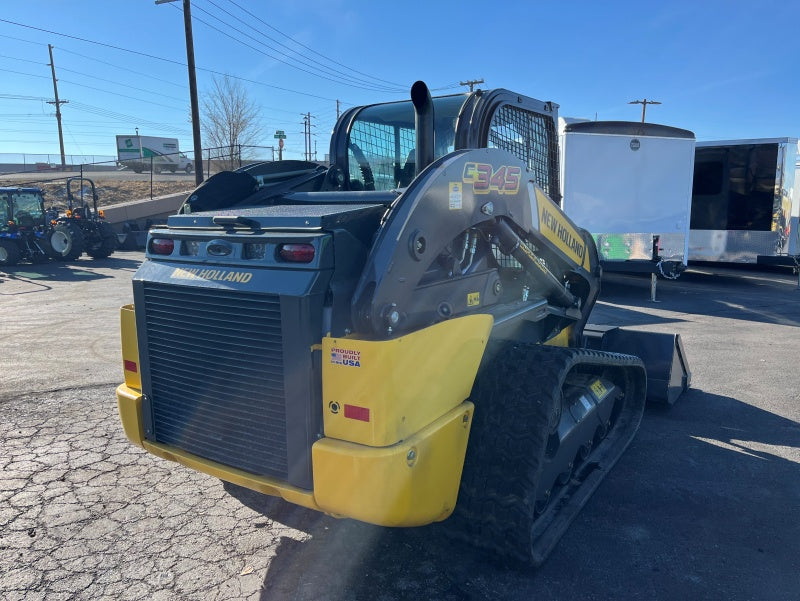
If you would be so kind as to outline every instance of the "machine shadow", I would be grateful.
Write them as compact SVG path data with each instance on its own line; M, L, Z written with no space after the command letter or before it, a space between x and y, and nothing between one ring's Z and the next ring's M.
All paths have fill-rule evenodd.
M638 437L567 532L547 562L537 570L527 569L445 537L439 525L406 529L383 528L345 519L337 519L226 483L225 491L266 518L308 534L306 541L282 536L265 578L260 599L266 601L289 599L363 600L382 599L439 599L457 601L490 598L544 598L555 589L579 597L586 580L604 584L596 591L600 598L627 598L608 575L621 565L633 566L626 578L660 590L656 598L692 598L698 591L682 587L667 571L655 572L640 556L673 554L680 570L690 571L698 557L714 562L721 540L742 548L742 557L727 558L719 578L733 567L744 590L759 590L760 570L749 569L748 544L758 559L786 564L785 576L773 582L778 588L791 586L791 558L800 554L800 541L792 536L791 516L779 521L775 516L785 514L786 499L800 498L800 461L786 456L800 445L800 423L735 399L692 389L672 409L661 405L648 405ZM621 539L624 533L635 531L643 524L657 534L651 541ZM692 556L685 554L685 540L695 538L699 528L708 538L695 540ZM575 562L582 565L582 582L575 581ZM782 551L765 556L764 549ZM717 590L702 590L713 598Z
M141 258L135 259L129 257L113 255L104 259L81 259L69 262L51 261L33 264L21 264L0 268L0 284L13 281L31 284L45 290L47 281L73 282L106 279L113 276L102 273L98 269L106 269L135 271L141 263Z

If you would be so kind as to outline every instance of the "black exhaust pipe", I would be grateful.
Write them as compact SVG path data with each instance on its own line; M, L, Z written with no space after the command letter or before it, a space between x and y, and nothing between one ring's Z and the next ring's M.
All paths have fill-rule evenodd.
M422 81L417 81L411 87L411 99L415 109L416 149L415 177L434 160L434 115L433 104L430 92L426 84Z

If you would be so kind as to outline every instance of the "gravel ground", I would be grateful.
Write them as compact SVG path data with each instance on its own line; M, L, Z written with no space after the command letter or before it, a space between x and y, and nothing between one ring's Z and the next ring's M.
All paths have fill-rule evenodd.
M676 281L659 283L659 303L650 303L647 279L616 276L608 278L593 320L599 323L626 323L636 328L681 333L693 373L693 389L670 410L649 406L637 438L566 533L550 558L537 572L520 568L442 538L438 528L386 529L323 515L229 485L150 455L126 442L117 418L114 388L121 380L116 309L131 298L130 279L143 254L117 253L107 260L25 267L0 273L0 588L2 600L362 600L431 599L451 601L557 599L796 601L800 592L800 373L795 366L800 346L800 292L795 279L784 274L696 269Z

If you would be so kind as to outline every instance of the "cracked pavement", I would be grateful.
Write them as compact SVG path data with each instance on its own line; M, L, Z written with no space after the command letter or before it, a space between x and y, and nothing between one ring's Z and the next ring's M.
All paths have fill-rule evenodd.
M301 542L309 537L303 532L267 521L251 509L235 501L217 481L163 461L158 461L128 443L119 430L112 386L73 390L55 399L37 395L12 398L3 402L4 420L0 427L3 444L0 487L0 563L4 567L0 592L3 599L243 599L260 590L260 581L280 539L287 537ZM96 403L87 411L87 399L105 397L105 402Z
M0 275L0 600L21 600L358 600L433 599L451 601L490 599L656 599L795 600L800 589L800 424L800 373L794 365L800 349L800 292L789 275L724 271L690 273L675 282L659 282L660 304L649 303L649 280L617 276L607 282L593 321L681 333L693 373L693 389L670 410L648 407L638 436L572 525L546 564L535 572L510 566L441 537L438 528L388 529L326 516L225 483L157 458L128 443L119 425L114 388L121 380L117 308L130 300L130 278L143 253L116 253L109 260L20 267Z

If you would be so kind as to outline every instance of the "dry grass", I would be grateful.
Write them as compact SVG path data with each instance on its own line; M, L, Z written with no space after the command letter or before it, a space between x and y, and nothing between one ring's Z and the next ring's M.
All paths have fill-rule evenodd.
M98 206L106 206L131 201L151 198L151 184L149 178L145 181L117 180L108 178L94 179L98 198ZM61 209L66 209L66 189L64 180L52 182L43 181L22 183L18 180L0 178L0 187L32 186L42 188L45 193L45 205L48 209L52 206ZM194 187L194 179L187 178L186 181L152 181L152 197L155 197L185 192L188 194ZM80 190L74 184L73 195Z

